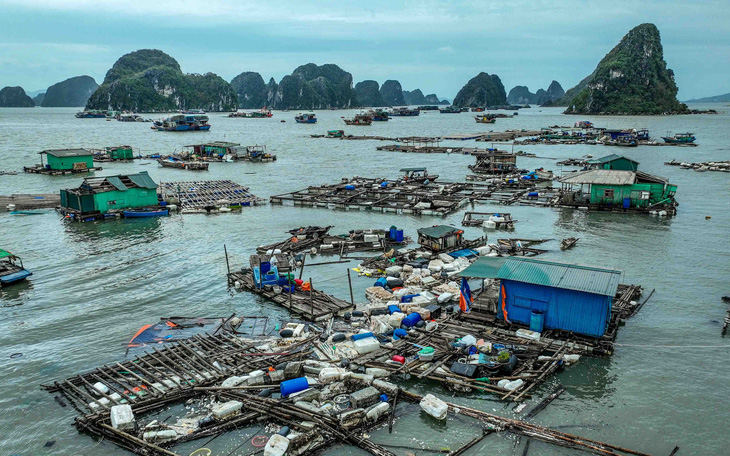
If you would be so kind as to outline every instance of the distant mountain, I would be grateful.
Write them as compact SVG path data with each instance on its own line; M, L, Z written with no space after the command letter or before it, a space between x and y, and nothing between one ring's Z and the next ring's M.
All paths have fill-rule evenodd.
M33 100L36 106L41 106L44 98L45 96L45 92L43 92L32 97Z
M730 102L730 93L726 93L726 94L707 97L696 99L687 100L687 102Z
M428 105L450 105L450 103L447 99L439 100L439 99L436 94L429 94L425 96L425 100L424 103Z
M391 106L402 106L406 104L403 94L402 88L400 83L396 80L386 80L383 84L380 89L380 93L386 105Z
M563 98L552 103L556 106L567 106L565 114L645 114L643 115L687 112L687 107L678 101L676 97L678 91L672 70L668 69L663 57L663 50L659 31L654 24L646 23L638 26L627 33L616 47L611 50L599 63L595 70L575 87L567 91Z
M0 92L0 107L35 107L35 102L25 92L22 87L17 86L15 87L4 87Z
M237 96L230 84L213 73L199 74L184 74L174 58L159 50L144 49L127 54L120 58L107 73L102 85L89 98L86 108L94 109L130 110L140 112L160 112L184 109L203 109L209 111L231 111L237 109Z
M382 107L386 105L380 92L380 88L378 82L373 80L366 80L355 84L355 90L357 94L359 105L366 107Z
M231 80L231 86L237 94L238 107L246 109L259 109L269 105L268 87L259 73L255 72L243 72Z
M426 98L420 89L416 89L412 91L402 91L404 99L406 105L424 105L426 102Z
M317 65L310 63L296 68L292 74L284 77L277 86L273 101L272 107L276 109L311 109L350 108L358 105L358 98L353 86L352 75L333 64Z
M539 89L535 94L531 93L526 86L516 86L511 90L507 96L507 102L510 104L522 105L529 104L537 104L542 105L558 99L564 96L565 92L561 86L557 81L553 80L547 90Z
M503 105L507 104L505 89L500 79L497 75L491 75L483 72L470 80L458 93L453 102L453 105L459 107L480 107L494 105Z
M45 93L47 89L38 89L40 90L28 91L26 89L26 94L32 98L34 98L39 95Z
M42 102L42 107L80 107L85 106L89 98L96 90L99 86L91 76L77 76L50 86L46 92Z

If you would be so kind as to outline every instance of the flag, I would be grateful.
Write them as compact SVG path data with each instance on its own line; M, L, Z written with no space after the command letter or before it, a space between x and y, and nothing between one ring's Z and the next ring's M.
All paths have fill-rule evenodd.
M462 278L460 293L460 297L459 302L461 311L465 313L469 312L471 304L473 300L472 294L468 283L466 278Z

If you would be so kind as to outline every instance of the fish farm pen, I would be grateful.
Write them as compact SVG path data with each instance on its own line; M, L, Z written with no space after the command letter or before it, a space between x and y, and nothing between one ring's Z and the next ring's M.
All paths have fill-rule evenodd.
M293 235L280 242L257 247L257 253L264 254L268 252L272 253L277 250L287 253L296 253L313 250L324 254L329 253L342 255L347 253L380 250L384 250L406 246L411 242L411 238L401 234L400 238L393 236L386 230L369 229L363 230L352 230L349 234L337 235L330 235L329 231L332 226L326 227L303 227L298 230L290 230L289 233Z
M161 199L169 204L177 205L181 212L186 213L219 211L224 212L244 207L264 204L264 200L250 193L249 188L228 180L205 180L201 181L160 182L158 192Z
M385 151L411 153L441 153L470 155L477 153L488 153L493 152L506 153L508 152L488 149L484 149L469 147L452 147L440 146L418 145L397 145L376 146L376 150Z

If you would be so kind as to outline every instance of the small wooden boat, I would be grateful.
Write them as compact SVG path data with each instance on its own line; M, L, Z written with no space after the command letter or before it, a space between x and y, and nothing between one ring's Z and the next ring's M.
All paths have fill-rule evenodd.
M344 119L344 121L347 125L358 126L370 126L372 123L372 116L364 114L357 114L354 118L350 119Z
M465 212L462 222L462 226L482 226L487 228L500 229L514 229L517 222L518 221L513 219L510 213L496 213L474 212Z
M560 248L562 250L566 250L571 248L576 244L579 239L579 238L570 237L562 240L561 239Z
M476 123L482 123L491 124L496 122L496 116L495 116L488 114L485 114L481 115L475 116Z
M33 274L24 268L22 261L19 257L5 250L0 249L0 288L9 285L16 283L23 280Z
M159 158L157 161L162 167L171 168L183 169L188 170L208 170L210 164L206 162L194 161L185 161L176 157L171 156L166 158Z
M305 123L312 124L317 122L317 119L316 114L312 113L305 113L295 116L295 119L296 123Z
M431 182L436 180L440 175L429 175L427 169L420 167L415 168L403 168L399 171L405 173L403 179L409 182L423 182L427 181Z
M20 210L10 211L10 215L22 216L31 215L42 215L45 213L41 211L34 211Z
M141 209L132 209L123 211L124 218L142 218L164 216L170 215L168 209L154 208L143 208Z
M686 133L678 133L670 136L662 137L665 143L672 144L686 144L693 143L696 139L693 133L688 132Z

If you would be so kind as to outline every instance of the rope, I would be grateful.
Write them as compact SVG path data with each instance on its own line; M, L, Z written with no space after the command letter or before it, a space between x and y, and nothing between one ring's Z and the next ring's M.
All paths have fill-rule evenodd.
M648 348L689 348L693 349L698 348L723 348L730 349L730 345L654 345L632 344L622 344L616 343L615 346L627 347Z

